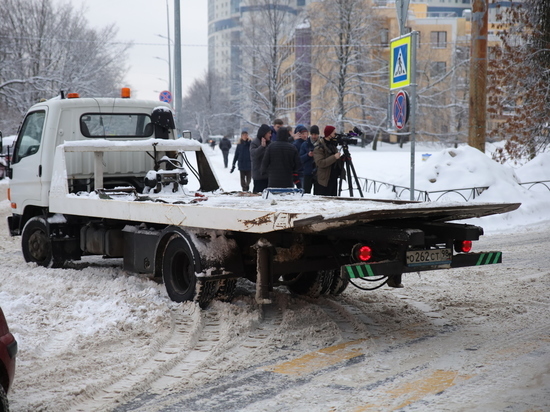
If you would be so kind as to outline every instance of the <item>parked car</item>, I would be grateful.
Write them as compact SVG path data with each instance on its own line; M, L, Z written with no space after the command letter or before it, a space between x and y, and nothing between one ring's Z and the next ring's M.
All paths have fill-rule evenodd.
M13 382L15 370L16 359L17 349L18 351L17 342L13 335L9 330L4 314L0 307L0 412L7 412L9 409L8 405L7 394Z

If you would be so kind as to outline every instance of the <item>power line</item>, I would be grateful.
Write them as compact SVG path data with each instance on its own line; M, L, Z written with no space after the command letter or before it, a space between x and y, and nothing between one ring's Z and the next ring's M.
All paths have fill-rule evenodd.
M98 43L114 45L137 46L162 47L166 47L166 43L129 42L113 41L104 42L99 40L95 41L91 40L41 37L13 36L0 35L0 39L34 40L36 41L41 40L56 41L62 43L84 43L93 44ZM389 43L359 43L355 44L323 44L301 45L290 44L288 45L276 45L275 47L283 49L286 48L320 48L343 47L358 47L356 46L375 48L389 48ZM225 45L213 45L214 48L249 48L264 47L269 48L274 46L270 44L239 44L233 43ZM470 46L470 40L462 40L464 41L446 42L447 46L465 45ZM182 47L210 47L206 44L181 44ZM430 46L435 45L439 46L440 44L436 42L419 42L419 45ZM434 49L443 49L446 47L437 47Z

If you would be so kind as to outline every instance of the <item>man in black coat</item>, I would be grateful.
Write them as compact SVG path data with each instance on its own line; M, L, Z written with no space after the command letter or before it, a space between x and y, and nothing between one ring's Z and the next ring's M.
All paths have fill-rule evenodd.
M227 135L225 135L221 140L219 144L219 146L222 151L224 161L224 165L226 169L228 166L228 156L232 145Z
M268 146L271 142L271 136L272 132L270 128L267 124L262 124L257 133L257 137L250 143L250 154L252 165L253 193L261 193L264 189L268 187L268 179L267 175L261 172L261 167L264 155Z
M261 169L262 173L268 175L268 187L275 188L293 188L295 183L292 176L301 168L301 164L297 148L289 141L289 132L285 127L278 130L278 140L272 143L267 148L262 162Z

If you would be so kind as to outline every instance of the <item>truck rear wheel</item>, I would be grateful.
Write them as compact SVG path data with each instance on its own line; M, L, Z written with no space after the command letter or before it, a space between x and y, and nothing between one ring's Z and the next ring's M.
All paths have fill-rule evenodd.
M52 250L52 241L50 237L50 228L46 218L36 216L28 220L23 229L22 234L22 250L24 258L26 262L33 262L41 266L48 267L61 267L64 263L64 259L58 257L54 257Z
M231 278L233 279L223 279L219 281L219 285L216 294L215 298L223 302L231 302L234 296L237 282L237 279Z
M340 270L335 270L334 274L330 288L330 294L334 296L338 296L343 293L346 288L348 287L349 283L349 277L341 272Z
M200 263L194 252L187 241L180 234L174 234L167 242L162 260L162 274L166 290L172 301L179 302L192 301L194 298L196 287L197 279L195 275L195 265Z
M299 295L304 295L313 298L318 298L323 293L327 291L330 286L330 282L332 279L331 274L327 271L321 271L317 272L303 272L296 275L287 286L290 292ZM287 276L285 280L290 279Z

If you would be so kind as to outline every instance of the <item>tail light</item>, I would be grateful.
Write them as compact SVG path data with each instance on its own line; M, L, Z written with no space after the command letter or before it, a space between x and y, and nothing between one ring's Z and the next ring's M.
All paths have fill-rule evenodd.
M472 241L468 240L464 240L462 241L456 241L454 247L455 245L455 251L461 253L467 253L471 251L472 249Z
M372 259L373 253L372 249L369 245L358 244L353 247L352 252L352 257L355 261L360 262L366 262Z

